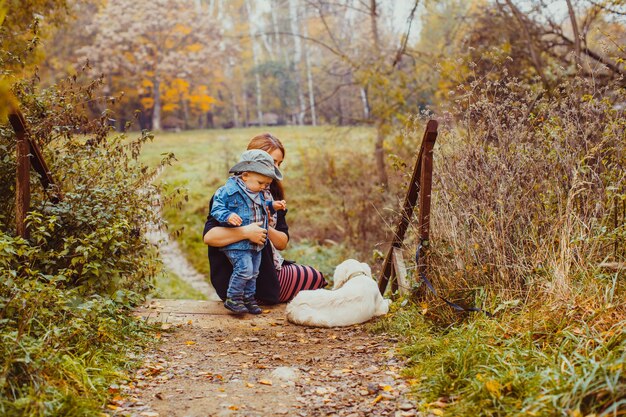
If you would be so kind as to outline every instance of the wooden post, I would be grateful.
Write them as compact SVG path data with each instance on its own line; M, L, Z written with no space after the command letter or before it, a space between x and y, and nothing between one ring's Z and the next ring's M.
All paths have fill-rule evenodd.
M424 145L423 149L422 162L420 181L420 192L418 218L419 248L419 256L416 279L420 279L420 277L425 276L428 267L429 241L430 211L431 207L432 176L433 166L433 154L434 141L427 141Z
M14 109L9 116L9 121L15 131L17 139L16 156L17 163L16 182L16 226L17 234L25 239L29 239L29 232L26 224L25 219L30 208L30 168L32 159L32 166L39 175L41 183L45 191L49 193L50 200L55 204L60 201L63 197L49 170L39 146L29 136L25 120L19 109Z
M30 165L29 144L26 135L26 130L24 121L19 111L9 115L9 120L17 136L17 147L16 151L17 155L16 190L16 229L18 236L28 240L29 232L26 223L26 217L30 207Z
M430 120L427 124L415 165L413 173L401 212L402 216L397 226L391 243L391 247L384 261L378 283L381 294L385 292L388 282L395 273L393 266L393 252L394 248L400 248L404 239L405 234L410 222L420 191L422 184L423 158L427 148L431 158L430 161L430 174L426 177L432 179L432 149L437 137L438 122L435 120ZM431 188L429 184L428 191L429 198Z

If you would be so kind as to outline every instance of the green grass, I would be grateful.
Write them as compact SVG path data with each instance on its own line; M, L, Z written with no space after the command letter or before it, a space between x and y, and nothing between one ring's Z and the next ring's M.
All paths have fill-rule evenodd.
M172 205L164 207L164 216L169 225L170 231L179 231L177 238L189 260L197 270L208 276L209 270L205 246L202 241L202 233L211 195L224 183L228 176L228 169L237 162L248 142L254 135L268 131L280 138L286 149L286 156L281 168L285 177L284 185L289 209L288 220L291 238L290 246L283 254L286 258L319 268L326 274L332 273L335 264L351 252L341 245L318 247L317 241L306 240L317 223L325 223L331 237L335 237L331 230L341 226L339 221L335 227L334 220L340 218L340 209L332 195L324 195L323 178L306 176L303 172L311 172L318 165L328 164L330 160L355 150L369 156L373 154L374 132L371 128L299 127L285 127L187 131L176 133L158 133L152 143L146 145L142 153L142 160L150 165L154 165L170 152L175 153L176 161L163 172L157 180L169 191L180 189L186 191L188 200L179 205Z
M589 320L557 322L556 318L563 313L570 315L575 312L551 312L543 306L537 305L526 311L500 314L496 320L482 315L473 315L469 320L443 328L432 324L422 313L423 306L409 305L401 309L394 303L392 314L377 323L373 329L391 332L401 338L398 355L407 359L407 366L403 371L422 410L436 414L442 411L449 416L603 416L622 415L626 407L626 379L623 372L626 356L626 322L622 321L608 327L584 324ZM596 312L596 321L611 320L611 310Z

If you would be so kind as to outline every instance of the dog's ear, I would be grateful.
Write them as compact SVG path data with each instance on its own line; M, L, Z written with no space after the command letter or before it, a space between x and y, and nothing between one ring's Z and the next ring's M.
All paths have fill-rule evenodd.
M363 270L360 262L354 259L347 259L339 264L335 269L333 279L334 284L332 289L337 289L344 285L351 273L353 272Z

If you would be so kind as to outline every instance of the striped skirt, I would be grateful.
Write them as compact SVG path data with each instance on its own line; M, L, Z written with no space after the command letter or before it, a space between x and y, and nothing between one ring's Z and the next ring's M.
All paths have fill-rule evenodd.
M281 270L277 271L277 277L279 282L280 288L279 302L285 302L290 301L300 290L312 290L324 287L327 283L322 273L311 267L297 264L284 264Z

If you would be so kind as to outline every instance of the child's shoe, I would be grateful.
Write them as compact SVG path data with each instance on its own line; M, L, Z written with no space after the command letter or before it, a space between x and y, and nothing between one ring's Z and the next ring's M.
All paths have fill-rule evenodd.
M225 302L224 303L224 307L233 312L236 314L243 314L249 311L249 309L244 304L241 299L237 299L227 298Z
M249 313L257 315L257 314L261 314L262 312L261 308L259 307L254 297L250 298L244 299L243 303L245 307Z

